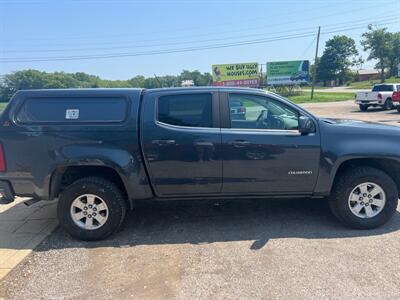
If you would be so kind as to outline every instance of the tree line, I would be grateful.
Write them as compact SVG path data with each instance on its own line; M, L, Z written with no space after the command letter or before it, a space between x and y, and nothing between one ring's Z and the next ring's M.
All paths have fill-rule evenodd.
M72 88L120 88L131 87L150 88L179 86L183 80L193 80L194 86L206 86L212 84L212 74L205 72L184 70L178 75L173 75L146 77L139 75L127 80L105 80L97 76L80 72L74 73L56 72L52 73L29 69L15 72L0 77L0 102L7 102L16 91L22 89ZM356 46L356 42L351 38L344 35L337 35L326 42L322 56L318 58L316 76L317 82L324 84L333 81L337 84L341 85L351 80L354 73L350 69L363 63ZM376 68L380 70L382 83L385 79L385 75L396 76L398 72L397 68L400 61L400 32L391 33L385 28L376 28L369 26L367 31L362 36L361 45L368 54L367 60L377 60ZM314 73L315 63L311 71Z
M0 102L7 102L16 91L24 89L39 89L62 88L147 88L170 87L180 86L183 80L193 80L195 86L204 86L212 84L212 77L210 73L202 73L196 70L192 71L184 70L177 76L172 75L148 77L149 78L139 75L127 80L103 80L99 76L91 75L81 72L74 73L58 72L51 73L30 69L28 70L23 70L4 75L0 79Z
M334 81L340 85L344 84L352 79L353 72L351 72L351 67L355 67L360 65L365 61L360 57L355 40L344 35L338 35L327 41L322 56L318 59L316 77L317 81L322 82L325 86L329 81ZM370 25L367 32L363 33L360 44L368 54L367 60L377 60L375 68L380 70L380 78L383 83L387 75L395 77L398 73L398 65L400 62L400 32L389 33L386 28L375 28Z

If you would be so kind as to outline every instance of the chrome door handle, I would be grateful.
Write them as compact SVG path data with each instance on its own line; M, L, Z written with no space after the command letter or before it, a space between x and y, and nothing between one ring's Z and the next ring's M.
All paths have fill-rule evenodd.
M249 143L251 142L244 140L236 140L232 143L234 147L244 147L251 144Z

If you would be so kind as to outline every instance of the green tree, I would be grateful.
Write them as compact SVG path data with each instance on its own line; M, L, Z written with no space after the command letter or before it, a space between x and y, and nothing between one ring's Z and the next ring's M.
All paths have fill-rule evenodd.
M160 84L155 77L149 77L151 78L146 78L144 81L144 85L143 87L148 89L155 88L159 88L160 86Z
M391 33L390 46L390 48L388 58L389 75L392 76L397 76L398 72L398 66L400 63L400 32L395 32L397 33Z
M23 89L36 89L59 88L96 88L100 87L111 88L121 88L128 87L147 88L170 87L180 86L181 80L188 79L192 79L197 86L208 85L211 83L211 76L208 72L203 74L197 70L192 72L185 70L179 75L168 75L157 77L158 79L154 77L146 78L140 75L127 80L104 80L97 76L88 74L81 72L73 73L57 72L51 73L38 71L29 69L15 72L1 76L0 79L0 101L7 102L16 91Z
M202 74L201 72L197 70L193 71L183 70L180 75L180 81L185 80L193 80L195 86L204 86L211 85L212 81L212 76L210 73L206 73L208 72Z
M144 87L145 77L141 75L138 75L128 80L129 83L131 87L134 87L139 88Z
M34 89L43 88L44 84L43 72L35 70L26 70L24 71L20 71L9 74L3 76L0 83L2 97L1 101L8 101L15 92L21 89Z
M360 44L364 47L364 51L369 51L369 55L367 59L370 60L376 59L379 62L375 65L380 71L381 82L384 82L385 78L385 70L389 65L389 58L391 50L391 42L392 38L391 33L387 32L387 28L374 28L372 25L368 25L368 32L366 32L362 35L363 39Z
M345 36L335 36L326 42L325 49L317 67L317 77L319 81L323 81L325 85L328 80L333 80L337 81L340 85L345 83L349 75L350 71L350 67L360 63L361 61L355 42L352 38Z

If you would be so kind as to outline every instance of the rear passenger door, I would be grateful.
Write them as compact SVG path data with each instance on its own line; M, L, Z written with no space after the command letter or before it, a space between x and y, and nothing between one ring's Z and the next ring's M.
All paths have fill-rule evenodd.
M221 132L219 122L219 112L218 93L211 91L188 91L182 90L166 92L149 91L145 94L143 99L142 120L141 124L142 144L146 166L149 172L150 179L157 195L162 197L175 196L191 196L220 193L222 186Z

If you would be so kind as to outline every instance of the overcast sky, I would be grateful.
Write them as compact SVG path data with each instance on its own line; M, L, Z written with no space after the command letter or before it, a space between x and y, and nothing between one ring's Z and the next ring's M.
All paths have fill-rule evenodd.
M355 39L359 50L363 51L359 42L362 33L366 31L368 22L386 27L391 31L400 31L400 0L359 1L325 0L294 1L286 0L277 1L233 0L194 0L190 1L132 0L83 0L79 1L69 0L0 0L0 74L30 68L46 71L85 72L109 79L127 79L140 74L146 76L176 74L185 69L211 72L211 64L223 63L252 62L264 63L268 61L308 59L313 61L318 24L322 29L320 48L321 55L326 40L337 34L345 34ZM362 68L371 68L374 62L366 62Z

